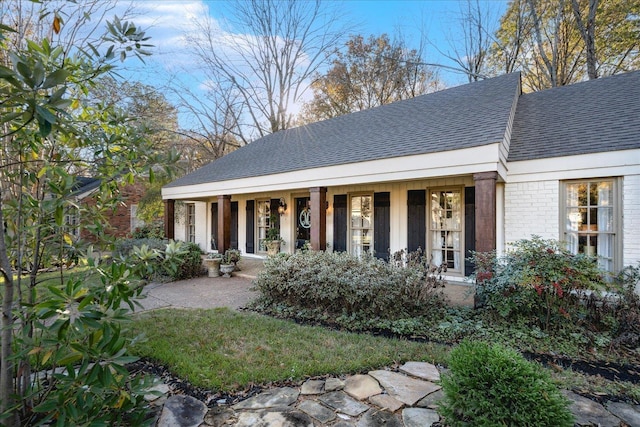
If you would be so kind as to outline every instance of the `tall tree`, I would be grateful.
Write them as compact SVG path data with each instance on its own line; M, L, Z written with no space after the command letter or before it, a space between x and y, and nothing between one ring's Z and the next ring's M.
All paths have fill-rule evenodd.
M437 76L424 64L418 52L407 48L402 41L392 41L387 34L376 37L372 35L366 40L361 35L353 36L346 44L347 52L338 52L332 66L325 75L317 75L312 85L314 98L303 107L302 120L306 122L321 120L394 102L399 100L411 98L435 90L438 85Z
M509 6L501 21L501 27L496 33L496 39L491 51L491 61L496 73L519 70L523 72L523 83L526 90L537 90L569 84L587 78L595 78L640 68L640 0L611 0L604 2L593 0L514 0Z
M179 128L176 107L169 102L163 93L154 87L138 82L120 81L110 76L106 76L97 80L89 94L90 103L101 110L119 109L128 119L128 125L133 132L142 135L146 135L149 140L151 149L155 152L164 154L166 161L162 166L149 170L154 179L144 180L145 192L138 205L137 216L147 223L157 223L162 222L164 208L161 196L161 187L183 173L178 162L178 152L182 153L184 146L182 142L184 137ZM190 156L184 156L188 162Z
M330 4L322 4L320 0L301 1L293 0L235 0L229 2L228 13L221 27L209 17L199 18L196 22L196 32L187 37L190 45L198 58L208 79L215 82L220 91L240 100L243 105L233 109L233 114L239 114L233 124L239 132L237 137L245 144L254 138L289 128L292 123L291 106L300 100L309 83L309 79L327 60L329 54L335 49L345 31L336 28L336 16L331 13Z

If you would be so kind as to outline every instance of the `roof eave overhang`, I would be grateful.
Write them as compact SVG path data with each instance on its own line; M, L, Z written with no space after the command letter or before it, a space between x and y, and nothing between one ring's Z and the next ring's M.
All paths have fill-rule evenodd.
M166 187L162 189L162 199L189 200L207 198L222 195L231 195L316 187L324 187L435 178L436 177L464 175L490 171L497 171L503 180L506 175L506 169L499 155L501 141L494 143L471 148L408 156L403 156L377 160L318 168L254 177L175 187Z
M625 150L604 152L526 160L508 162L508 172L506 181L510 183L545 180L595 178L601 177L634 175L638 174L640 163L640 149Z

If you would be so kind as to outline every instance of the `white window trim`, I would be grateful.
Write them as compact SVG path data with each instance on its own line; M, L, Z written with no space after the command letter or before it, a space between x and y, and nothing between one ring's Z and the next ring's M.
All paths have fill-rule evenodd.
M623 267L623 214L622 177L598 177L594 178L573 179L560 181L559 216L559 240L566 243L566 233L569 231L566 229L567 201L567 186L571 184L575 184L595 182L611 181L613 186L613 197L614 201L613 208L613 228L614 242L612 250L612 273L619 272Z

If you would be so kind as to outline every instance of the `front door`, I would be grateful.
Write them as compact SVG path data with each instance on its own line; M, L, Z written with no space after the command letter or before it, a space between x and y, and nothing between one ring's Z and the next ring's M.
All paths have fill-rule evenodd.
M310 197L301 197L295 199L296 227L296 241L295 246L296 250L303 248L305 244L310 242L311 217L310 214Z

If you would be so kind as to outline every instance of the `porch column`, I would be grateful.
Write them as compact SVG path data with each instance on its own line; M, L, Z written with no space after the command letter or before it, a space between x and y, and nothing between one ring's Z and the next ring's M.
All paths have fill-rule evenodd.
M175 199L168 199L164 201L164 234L167 239L175 239Z
M496 249L496 184L498 176L497 172L483 172L474 174L475 188L475 250L478 252L488 252Z
M315 187L310 189L310 200L311 208L310 213L311 219L310 236L311 250L326 250L326 195L327 187Z
M219 195L217 204L218 214L218 227L217 244L219 253L225 254L223 253L231 247L231 195Z

